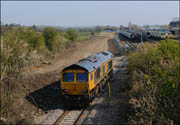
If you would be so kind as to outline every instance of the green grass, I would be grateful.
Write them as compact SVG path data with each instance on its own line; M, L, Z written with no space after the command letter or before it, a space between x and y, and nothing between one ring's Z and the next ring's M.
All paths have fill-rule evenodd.
M90 36L90 32L80 32L79 35L78 41L87 40Z

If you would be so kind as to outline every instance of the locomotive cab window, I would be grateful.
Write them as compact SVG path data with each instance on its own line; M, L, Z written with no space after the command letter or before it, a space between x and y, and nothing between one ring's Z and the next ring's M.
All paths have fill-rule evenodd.
M76 76L76 81L79 82L88 82L88 74L86 73L77 73Z
M74 73L63 73L63 82L73 82L74 80Z

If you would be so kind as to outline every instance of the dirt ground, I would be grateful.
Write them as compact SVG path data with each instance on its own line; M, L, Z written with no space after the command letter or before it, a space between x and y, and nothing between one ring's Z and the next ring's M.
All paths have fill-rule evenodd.
M30 73L37 74L41 74L54 71L57 72L61 71L63 68L74 63L75 62L83 58L85 58L91 55L104 50L109 50L110 48L108 42L108 40L113 38L113 34L110 34L102 33L98 35L93 37L90 37L90 39L80 42L77 43L73 45L68 49L63 52L53 60L51 65L47 65L43 67L39 68L34 68L34 69L30 71Z
M115 48L111 45L114 34L106 33L102 33L96 36L90 37L90 39L73 44L72 46L62 52L53 60L51 60L51 64L46 65L42 65L44 66L38 68L34 68L25 72L21 79L19 81L19 86L15 93L17 96L16 100L12 107L13 107L10 116L12 123L17 122L21 123L22 122L34 123L34 118L44 114L52 111L61 107L62 100L61 99L59 86L60 72L63 68L74 63L79 60L101 51L106 50L113 52Z

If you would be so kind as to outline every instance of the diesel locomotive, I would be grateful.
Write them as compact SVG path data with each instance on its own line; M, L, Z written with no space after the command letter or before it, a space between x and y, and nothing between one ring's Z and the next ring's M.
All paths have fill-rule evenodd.
M60 84L61 88L61 92L63 96L64 96L66 100L74 101L79 100L77 101L83 100L90 101L95 97L97 96L99 92L103 90L103 88L107 82L107 80L110 80L113 76L113 59L112 61L113 54L107 51L102 51L79 61L78 62L67 67L62 70L61 75L61 82Z

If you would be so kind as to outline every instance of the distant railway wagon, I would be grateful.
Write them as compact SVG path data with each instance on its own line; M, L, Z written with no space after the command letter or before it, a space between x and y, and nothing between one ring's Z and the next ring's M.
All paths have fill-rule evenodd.
M64 96L66 100L87 100L89 101L93 99L103 88L106 83L106 81L113 77L113 63L112 56L113 56L110 52L106 51L103 51L81 60L74 64L63 69L61 73L61 91Z
M126 37L130 39L134 39L135 37L135 35L134 34L129 32L123 31L120 30L119 33Z
M163 39L167 38L167 37L171 35L167 32L163 32L153 31L149 31L145 34L149 36L147 37L153 37Z

